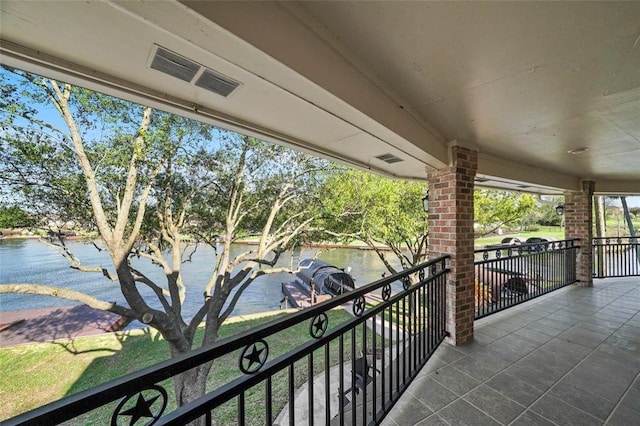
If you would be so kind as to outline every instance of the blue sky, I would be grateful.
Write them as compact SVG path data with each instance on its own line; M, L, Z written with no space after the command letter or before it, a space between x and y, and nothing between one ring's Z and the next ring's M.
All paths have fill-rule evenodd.
M627 204L629 208L638 207L640 207L640 196L631 196L626 198ZM622 206L621 201L618 199L612 199L612 204L616 206Z

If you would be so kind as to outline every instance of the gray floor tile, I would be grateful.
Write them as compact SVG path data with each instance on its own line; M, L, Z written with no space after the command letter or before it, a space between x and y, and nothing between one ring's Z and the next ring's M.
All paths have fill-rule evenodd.
M612 343L605 341L601 346L596 349L597 352L601 352L606 353L618 358L628 365L636 369L640 369L640 360L639 351L631 349L625 346Z
M561 329L550 326L546 324L542 324L539 321L528 325L527 324L526 328L545 334L551 337L555 337L565 331L565 329Z
M576 325L583 328L594 331L602 333L610 334L616 331L618 327L606 325L607 324L598 323L588 320Z
M550 395L545 395L531 407L532 411L557 424L569 426L579 426L600 425L602 421L581 410L570 405Z
M564 374L576 365L587 354L580 351L569 353L564 352L566 351L556 349L552 346L543 346L530 354L518 362L519 366L523 364L542 369L547 369L558 374Z
M449 363L439 358L432 356L426 364L418 374L417 378L422 378L428 376L432 372L437 370L449 364Z
M503 337L511 333L514 330L506 330L498 326L498 323L493 322L481 327L479 327L474 331L483 333L496 339Z
M519 380L520 380L537 388L546 390L558 381L566 372L562 366L541 364L537 363L530 363L525 360L521 360L504 371L508 374Z
M541 396L545 392L525 382L519 380L503 372L485 383L487 385L513 400L523 405L528 406Z
M475 353L475 352L480 350L484 350L489 347L485 344L483 344L475 340L472 340L460 346L456 347L456 349L466 355L466 354Z
M453 401L459 397L454 393L446 388L442 385L431 378L426 378L422 379L418 379L411 384L407 391L408 392L434 412L453 402Z
M488 345L492 343L502 336L497 336L497 337L491 333L486 333L480 330L474 332L474 340L481 344L486 345ZM498 334L500 333L495 333Z
M390 414L386 416L380 424L380 426L401 426L396 423L396 422L392 420Z
M404 394L400 400L396 404L393 410L389 413L388 417L399 425L406 426L414 425L430 416L434 412L411 395Z
M487 349L492 355L505 361L514 362L522 358L538 347L538 344L530 340L512 334L491 344Z
M503 369L510 365L510 362L495 358L488 358L466 357L452 364L453 367L480 381L485 381Z
M599 325L605 326L611 328L616 329L623 325L624 323L625 322L607 320L607 319L592 317L588 322Z
M561 381L553 387L549 394L602 420L606 420L616 404L616 401L611 401L600 395L576 387L567 382Z
M557 336L558 339L565 340L568 342L580 345L590 349L594 349L607 339L609 335L583 328L578 325Z
M640 424L640 411L636 411L632 409L625 407L618 407L613 413L609 419L606 423L606 425L611 426L635 426Z
M583 346L570 342L565 339L556 338L553 339L543 346L544 350L550 353L555 353L562 357L565 360L576 364L590 353L592 350Z
M450 366L447 366L434 372L429 376L453 392L460 396L477 386L481 382Z
M460 398L450 405L439 411L437 414L449 424L459 426L486 426L500 425L500 423L491 418L470 404Z
M532 329L527 326L516 331L512 334L522 337L524 337L539 344L543 344L547 342L554 337Z
M640 404L640 314L640 286L635 280L631 286L617 279L591 288L568 287L555 293L479 321L475 340L459 347L442 346L406 393L412 403L403 405L403 409L410 411L418 400L428 410L390 419L389 426L400 426L402 421L436 425L449 424L577 425L602 424L607 418L612 425L629 425L640 415L635 410ZM626 324L620 318L632 315Z
M427 418L417 424L417 425L422 426L448 426L450 425L446 421L436 414L433 414Z
M517 403L489 387L483 385L473 390L462 398L493 418L504 424L507 424L517 417L521 413L525 410L524 406Z
M433 357L446 362L447 363L451 363L467 355L459 348L455 348L450 345L445 343L440 346L434 354Z
M514 421L509 426L555 426L553 422L548 421L539 415L531 411L532 410L528 410L523 413Z
M620 402L620 406L624 406L624 407L633 409L640 410L640 380L637 378L634 384L628 389L626 393L623 397Z
M572 327L578 323L578 321L567 319L565 318L563 319L556 316L548 316L538 321L541 324L547 326L551 328L555 328L563 331L568 329Z

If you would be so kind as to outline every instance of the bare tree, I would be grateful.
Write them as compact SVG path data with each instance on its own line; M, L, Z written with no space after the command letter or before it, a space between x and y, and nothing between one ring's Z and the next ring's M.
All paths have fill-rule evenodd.
M0 179L44 210L55 211L57 216L68 214L85 226L95 228L111 259L115 272L82 264L61 239L52 242L74 269L97 272L118 283L128 306L122 306L63 288L32 283L15 283L0 286L0 293L25 293L61 297L138 320L158 330L167 341L172 356L186 353L194 347L196 331L204 321L203 345L215 342L220 327L233 311L243 291L261 275L284 271L276 265L281 254L301 237L313 219L304 200L318 165L314 159L251 138L232 134L141 106L133 105L49 79L14 71L24 82L34 103L23 102L17 85L5 86L15 102L3 105L3 144L0 154L5 161ZM185 318L182 308L189 285L184 282L181 267L195 249L187 250L186 235L192 242L211 245L215 253L215 267L202 297L202 305L192 318ZM210 361L177 376L173 380L177 404L182 405L204 394ZM66 132L35 118L35 105L46 101L54 106L66 125ZM140 258L149 260L163 271L166 281L160 284L135 265ZM231 245L238 237L254 235L258 245L232 258ZM150 289L158 303L152 304L143 296L142 288ZM126 124L137 120L133 134L126 132Z

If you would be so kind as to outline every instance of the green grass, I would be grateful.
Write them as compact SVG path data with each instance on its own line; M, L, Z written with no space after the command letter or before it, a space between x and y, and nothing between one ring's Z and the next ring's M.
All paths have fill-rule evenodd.
M518 237L525 240L531 237L552 237L562 241L565 237L564 232L564 228L553 226L540 226L538 230L534 231L527 231L507 233L501 235L479 238L475 240L475 247L480 248L492 244L499 244L504 238L511 237Z
M98 385L126 374L160 362L168 357L168 345L155 333L137 331L121 335L111 334L76 339L71 342L61 343L34 344L0 349L0 364L2 371L2 380L0 384L0 419L6 419L44 404ZM309 333L309 323L306 321L266 339L269 344L269 359L273 359L310 340ZM217 359L210 373L207 387L209 391L240 376L238 365L239 350ZM246 393L246 404L249 424L264 424L264 386L259 386ZM287 400L287 377L286 371L273 377L274 416L283 408ZM117 401L75 420L74 424L108 424ZM220 331L221 339L263 324L267 319L259 318L224 325ZM214 413L220 424L236 424L235 400L219 409ZM308 362L306 358L295 365L295 384L296 388L307 381ZM328 311L330 329L352 317L341 310ZM315 375L324 368L324 348L314 354L313 366ZM168 410L175 409L171 380L161 383L168 392L170 402ZM337 344L332 344L330 352L330 364L335 365L338 361ZM351 341L349 334L344 341L345 360L350 359ZM362 347L362 336L357 332L356 347Z

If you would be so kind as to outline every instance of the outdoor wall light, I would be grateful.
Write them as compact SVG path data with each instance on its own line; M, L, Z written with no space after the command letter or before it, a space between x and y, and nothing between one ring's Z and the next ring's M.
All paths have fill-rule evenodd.
M560 216L564 215L565 211L565 207L564 203L561 203L555 208L556 212L557 215Z
M428 213L429 203L429 192L428 189L426 194L422 199L423 209L425 213Z

